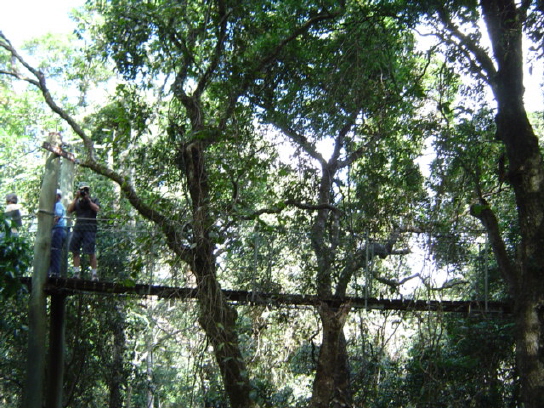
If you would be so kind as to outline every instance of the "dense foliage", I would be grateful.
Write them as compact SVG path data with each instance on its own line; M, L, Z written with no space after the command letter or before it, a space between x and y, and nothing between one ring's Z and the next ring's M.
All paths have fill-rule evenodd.
M89 181L101 202L98 254L101 279L129 285L140 283L195 287L196 299L187 302L74 293L66 303L66 347L63 406L341 407L436 406L538 406L538 358L523 354L539 317L538 260L541 156L536 140L543 128L526 115L519 86L518 36L523 30L538 42L542 11L538 3L493 2L329 1L90 1L78 13L77 47L51 37L31 42L20 55L0 36L0 128L1 192L17 191L33 221L41 167L39 151L42 135L62 128L64 146L78 157L75 179ZM24 383L25 304L18 277L30 274L31 240L10 236L7 229L2 245L0 296L7 312L0 346L2 370L2 404L17 407ZM413 313L353 310L348 302L336 309L324 301L306 309L258 302L261 293L315 295L322 299L356 297L479 300L484 310L491 299L515 302L517 316L494 316L491 312L465 317L431 312ZM220 289L252 290L254 304L234 306ZM481 20L488 24L493 49L482 46ZM421 30L430 32L440 40L426 48L421 43ZM37 90L55 115L28 115L29 107L40 113L44 107ZM38 66L27 64L26 55L41 58ZM486 98L485 87L491 88L496 108ZM16 89L19 79L31 86Z

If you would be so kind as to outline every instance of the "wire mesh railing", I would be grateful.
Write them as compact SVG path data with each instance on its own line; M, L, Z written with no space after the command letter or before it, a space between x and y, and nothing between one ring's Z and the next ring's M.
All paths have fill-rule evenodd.
M78 228L96 230L94 252L97 260L98 280L127 286L142 285L195 288L197 284L188 264L177 258L168 247L163 233L157 225L135 217L124 216L89 218L94 224L80 223ZM441 290L440 285L447 285L439 279L450 279L446 282L452 289L457 278L459 285L468 283L451 275L449 269L443 277L439 277L445 272L437 270L428 252L415 250L396 258L391 257L387 260L389 271L399 276L377 276L386 269L375 265L353 275L346 295L354 299L364 299L365 308L405 306L403 301L456 301L464 299L462 290L452 291ZM300 284L308 279L307 272L293 268L292 264L287 267L288 257L277 253L275 260L266 260L266 254L257 254L251 251L265 250L264 241L270 237L261 236L263 244L247 250L243 255L247 258L245 266L240 265L241 257L233 258L218 256L217 261L219 275L218 279L222 287L242 299L248 291L252 293L250 301L257 302L259 298L269 300L269 295L280 294L298 297L295 302L314 302L311 282L307 287ZM59 241L55 239L55 228L52 232L51 259L58 254L58 277L65 279L91 280L91 261L84 247L80 249L80 276L74 272L71 245L77 226L74 217L65 217L64 237ZM19 236L31 244L35 241L38 223L36 215L22 216L22 226L18 228ZM275 271L266 270L266 279L258 275L260 264ZM489 299L487 289L483 298L473 299L488 304ZM384 304L383 299L400 299L401 303ZM23 272L22 276L31 277L33 272L31 267ZM224 248L218 248L218 253L225 253Z
M80 219L76 222L73 217L64 217L66 227L53 228L51 232L51 246L49 275L71 278L91 279L90 270L92 266L90 257L91 253L96 256L98 277L101 280L129 284L137 282L153 285L183 285L187 283L187 276L184 265L175 261L175 257L167 248L163 236L156 226L141 220L124 217L88 219L93 223L86 223L86 219ZM30 249L34 246L38 229L38 220L35 214L21 216L22 223L12 234L28 244ZM74 250L77 246L80 259L80 272L78 277L74 272ZM32 277L32 267L22 272L22 276ZM76 245L75 239L79 239L81 245Z

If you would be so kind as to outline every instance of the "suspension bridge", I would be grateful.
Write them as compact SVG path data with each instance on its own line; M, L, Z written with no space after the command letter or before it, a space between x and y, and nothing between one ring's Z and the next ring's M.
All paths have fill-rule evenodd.
M323 302L332 307L338 307L343 304L348 304L354 309L378 310L446 312L469 315L486 313L492 315L508 315L512 313L512 306L509 302L489 301L437 300L399 299L392 299L357 297L348 296L343 298L322 298L312 295L261 292L223 289L222 291L226 299L232 304L249 305L263 305L275 307L288 306L316 306ZM128 285L114 282L97 281L58 277L49 277L43 290L49 295L74 295L79 293L132 295L144 297L149 296L166 299L196 299L198 295L198 288L177 287L143 284L132 284ZM32 281L31 277L24 277L20 280L31 290Z

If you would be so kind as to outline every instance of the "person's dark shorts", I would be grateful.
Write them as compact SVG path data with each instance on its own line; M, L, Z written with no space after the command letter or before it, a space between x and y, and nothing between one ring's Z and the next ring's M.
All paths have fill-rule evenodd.
M95 254L96 231L85 231L75 230L72 235L69 247L69 251L78 254L81 252L85 254Z

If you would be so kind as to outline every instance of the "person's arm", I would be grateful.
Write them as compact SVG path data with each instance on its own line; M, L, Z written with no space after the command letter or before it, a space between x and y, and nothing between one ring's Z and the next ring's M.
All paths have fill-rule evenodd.
M65 210L64 207L60 201L59 201L55 203L54 211L54 215L60 218L61 216L62 218L65 214Z
M80 194L79 190L77 190L73 200L68 206L67 208L67 212L70 214L74 211L75 211L77 199L78 201Z
M91 210L92 210L96 213L98 213L100 209L100 207L97 199L96 202L95 202L88 197L87 199L88 199Z
M54 224L56 225L60 219L64 216L64 209L60 203L61 202L56 202L54 208Z

